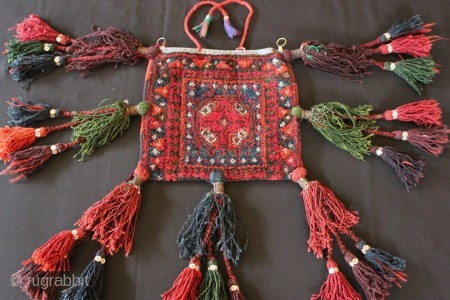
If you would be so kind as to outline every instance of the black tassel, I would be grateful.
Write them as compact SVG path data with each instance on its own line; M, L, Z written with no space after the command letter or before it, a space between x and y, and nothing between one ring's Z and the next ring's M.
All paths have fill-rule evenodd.
M217 241L216 246L217 250L222 251L226 257L235 263L237 263L240 254L245 248L245 246L241 247L235 238L236 222L236 216L229 196L223 193L223 186L224 178L222 173L218 171L212 171L210 177L210 181L214 186L214 190L206 194L194 210L186 224L190 223L188 227L182 229L177 239L178 246L181 248L180 255L184 258L194 257L196 255L202 255L206 254L207 246L207 242L217 237Z
M103 283L103 273L105 261L105 257L102 253L102 251L98 251L93 261L89 263L85 270L81 273L79 282L77 282L67 289L63 290L61 295L60 300L100 300Z
M400 180L404 185L408 191L412 190L416 186L418 182L423 176L424 166L424 162L420 160L416 160L409 154L405 152L400 151L392 147L386 146L388 147L372 147L370 151L378 156L389 165L394 168L397 175Z
M8 105L7 112L10 119L7 123L12 126L29 127L33 126L36 122L44 120L50 118L54 118L60 116L60 110L53 110L51 106L47 104L41 103L35 101L19 98L12 98L11 101L7 101Z
M56 67L61 66L65 64L65 60L62 56L50 54L42 54L40 55L24 56L17 59L13 61L11 65L10 72L13 78L17 82L26 81L27 83L25 87L32 83L35 80L46 75Z

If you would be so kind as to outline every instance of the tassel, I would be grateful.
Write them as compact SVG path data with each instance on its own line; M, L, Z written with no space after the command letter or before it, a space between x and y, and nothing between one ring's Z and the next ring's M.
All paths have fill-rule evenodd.
M35 129L36 128L20 127L11 127L7 126L0 129L0 159L5 162L9 162L9 154L18 151L25 149L35 142L38 137L44 137L50 132L47 128L43 127Z
M225 15L223 18L224 24L224 28L228 37L231 39L235 37L241 33L236 29L235 29L231 23L230 19L228 15Z
M354 80L372 74L368 70L372 63L368 56L370 52L369 50L361 46L351 46L347 47L332 43L326 44L316 41L308 41L301 44L300 49L301 57L304 63L307 67L328 73L343 78Z
M55 279L59 277L60 272L54 271L43 271L38 264L35 264L31 259L23 262L23 267L18 271L12 275L12 282L13 286L18 286L24 292L32 299L41 299L52 300L56 299L56 295L58 287L55 284Z
M357 281L363 290L366 296L367 300L383 300L389 296L389 292L390 282L384 277L379 274L364 262L357 259L351 252L345 252L345 258L346 262L350 265L353 273Z
M202 280L202 274L200 270L200 260L198 255L190 260L189 266L184 269L179 275L175 281L171 289L170 289L161 295L163 300L197 300L199 288L201 284Z
M65 60L62 56L55 54L43 54L39 55L26 56L20 57L13 61L10 67L10 72L13 78L17 82L26 81L27 83L23 86L25 87L29 86L32 82L44 76L50 72L57 67L65 64Z
M40 103L32 100L23 99L19 98L12 98L11 101L7 101L8 105L7 112L10 119L8 124L12 126L19 126L24 127L33 126L36 122L48 119L50 117L54 118L60 115L59 110L54 110L47 104Z
M193 27L192 29L198 33L200 37L206 37L208 30L209 25L211 21L212 16L208 14L205 18L200 24Z
M395 131L392 133L394 138L398 140L408 141L411 144L426 152L431 155L438 156L443 153L443 145L448 143L448 135L450 131L447 126L439 126L439 127L411 129L407 131Z
M424 24L419 15L415 15L409 19L400 21L391 26L385 33L380 36L375 40L371 42L366 44L365 47L371 47L396 39L396 38L410 34L418 34L430 32L431 31L430 27L434 24Z
M339 270L337 266L336 262L329 258L327 262L327 266L329 273L328 278L322 286L318 294L312 295L311 300L361 300L360 296L354 289L350 284L345 277Z
M412 190L418 183L419 179L423 177L424 165L423 161L419 160L415 160L412 156L405 152L400 151L392 147L387 146L385 147L377 147L373 146L370 151L378 156L389 165L395 169L397 176L404 185L408 191Z
M373 53L387 54L396 53L406 54L417 58L420 57L429 57L431 56L430 52L432 47L432 43L440 39L436 36L414 35L409 35L394 40L388 44L384 44L378 47Z
M10 163L8 167L0 173L0 175L11 174L16 176L10 180L11 183L15 183L23 178L28 177L32 174L54 155L61 153L79 143L77 142L72 142L70 143L62 144L60 143L49 146L37 146L28 148L24 150L15 152L9 153L8 159Z
M207 243L215 234L219 235L217 243L217 249L223 252L225 257L231 260L236 264L239 258L241 252L245 249L246 245L241 247L235 238L236 222L236 216L229 196L223 193L223 189L224 175L219 171L212 171L209 178L214 187L214 190L206 194L190 216L187 223L191 223L188 228L183 228L177 238L177 244L181 249L180 256L184 258L206 254Z
M89 263L85 270L80 274L81 282L77 282L73 284L70 288L63 290L61 295L60 300L100 300L103 283L103 275L104 265L106 261L101 251L98 251L93 261Z
M318 132L328 140L338 147L347 151L355 157L362 160L369 152L371 141L370 142L371 135L364 136L363 131L374 127L374 120L364 119L360 118L368 115L373 107L369 105L361 105L355 108L336 102L330 102L312 106L311 111L302 111L299 107L295 107L291 112L293 114L304 119L307 119Z
M442 111L439 106L438 102L434 100L423 100L410 103L400 106L393 110L389 110L384 112L383 116L387 121L397 120L407 122L413 122L421 126L438 126L442 125L441 121Z
M110 63L122 63L130 65L136 64L139 60L140 55L138 49L142 43L130 33L113 27L110 27L104 30L95 27L93 32L87 35L74 40L71 46L66 50L71 53L71 57L68 61L66 68L67 71L76 71L80 72L82 76L86 76L90 72L98 69L104 65Z
M46 53L52 53L56 51L56 45L51 43L43 43L38 41L26 42L21 42L17 40L12 40L7 44L7 48L3 54L7 54L7 65L9 69L13 61L20 57L34 55Z
M224 282L221 275L218 271L218 267L217 262L214 258L209 258L208 265L208 269L205 275L205 277L201 286L199 295L197 299L200 300L220 300L227 299L227 294Z
M428 84L432 82L435 74L439 73L438 66L433 60L432 58L415 58L411 59L407 59L395 62L391 62L377 63L381 68L385 70L392 71L397 75L403 79L420 94L422 93L423 89L423 85Z
M95 203L85 211L81 218L75 224L87 231L92 231L93 235L92 239L98 240L105 249L107 254L112 255L117 252L122 248L124 248L126 256L131 252L138 211L141 199L140 189L143 182L149 179L149 175L144 167L139 166L135 171L133 179L127 182L123 182L117 186L107 195L101 200Z
M129 106L127 101L122 101L118 100L113 104L102 106L97 109L74 114L73 121L81 124L73 128L72 140L84 139L80 150L74 157L82 161L84 160L86 155L92 155L98 147L106 145L113 141L118 136L122 134L129 126L130 116L139 114L143 117L147 112L150 105L146 102L142 102L135 106Z
M59 233L54 236L43 245L33 252L32 257L33 262L39 265L43 271L60 271L65 272L70 270L70 263L68 257L74 246L85 237L85 233L83 229L78 228L73 230L66 230Z
M71 42L71 38L58 32L52 28L46 23L38 16L32 13L28 18L24 19L22 23L19 23L16 27L16 38L21 41L31 41L52 42L56 42L63 45L67 45Z
M406 276L408 276L403 272L406 267L406 261L399 257L393 255L383 250L377 248L373 248L367 244L362 240L358 240L355 244L357 248L362 252L364 256L366 261L373 266L375 270L386 276L398 286L401 287L400 282L407 282Z
M323 249L331 249L331 244L333 240L332 235L339 233L346 234L350 232L350 227L357 224L359 219L355 211L351 212L344 206L342 202L338 200L331 190L321 184L317 181L313 181L309 182L306 178L306 170L303 168L296 168L291 175L292 181L296 182L301 186L303 190L301 194L304 201L307 219L310 230L310 237L308 241L308 251L313 251L317 258L323 258Z

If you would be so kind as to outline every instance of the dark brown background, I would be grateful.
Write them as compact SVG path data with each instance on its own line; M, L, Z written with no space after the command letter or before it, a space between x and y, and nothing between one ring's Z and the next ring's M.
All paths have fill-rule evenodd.
M405 191L391 170L380 160L370 157L364 162L358 161L324 140L307 124L302 124L303 155L310 179L317 179L334 190L348 207L359 211L362 220L354 230L372 245L384 248L407 259L409 280L402 289L392 289L391 299L449 299L450 245L448 233L450 222L449 151L439 158L426 156L426 175L417 189L409 193ZM20 261L28 258L34 249L60 230L72 229L72 224L91 203L100 199L118 183L127 178L137 162L139 153L139 122L135 119L127 133L109 146L101 149L87 162L79 162L71 158L73 152L64 154L48 163L44 169L28 180L12 185L6 176L0 178L1 199L0 220L0 299L27 299L23 293L10 285L10 275L20 267ZM311 294L318 291L327 274L324 263L305 250L308 233L299 187L291 182L239 182L226 184L226 190L234 202L236 211L246 220L249 231L249 246L235 270L242 288L249 299L308 299ZM255 13L246 45L247 49L274 47L277 38L286 37L290 48L298 47L301 40L318 39L349 44L369 41L385 31L396 21L420 13L425 22L436 22L435 34L450 37L450 22L447 0L351 1L283 1L261 0L253 2ZM158 299L160 293L170 287L177 274L187 265L187 261L179 259L175 239L187 216L210 186L203 182L152 183L145 185L133 251L127 259L121 254L109 259L106 268L103 299ZM110 25L131 31L147 45L152 44L161 36L166 38L168 46L194 46L183 32L183 18L196 1L153 0L105 1L11 1L1 0L0 41L7 42L13 34L6 31L31 13L37 13L61 31L76 37L90 32L91 25L105 27ZM420 99L434 98L441 102L445 123L450 124L450 42L442 41L436 44L432 52L437 62L443 65L441 73L421 97L392 73L377 71L362 84L344 80L306 69L300 61L292 64L299 84L301 102L304 108L325 101L341 101L350 105L369 103L378 111ZM145 62L133 67L105 68L84 80L77 74L59 70L35 82L27 92L11 79L6 69L6 57L1 57L0 65L0 98L4 101L15 95L40 100L65 108L77 110L95 107L104 98L130 99L134 104L141 100L145 66ZM220 21L214 21L205 44L207 48L234 49L238 42L226 40ZM73 272L78 275L99 247L95 242L81 244L72 255ZM229 10L236 27L242 28L245 10L233 5ZM406 150L414 150L401 142L379 139L378 143L394 145ZM45 139L46 144L70 138L56 134ZM0 124L7 125L6 105L1 105ZM191 24L200 22L206 12L202 11ZM341 263L341 269L349 276L349 268Z

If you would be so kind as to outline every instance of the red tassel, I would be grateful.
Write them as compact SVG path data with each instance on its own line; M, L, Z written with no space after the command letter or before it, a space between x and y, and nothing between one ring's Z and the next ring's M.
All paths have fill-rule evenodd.
M323 258L323 249L331 249L331 244L333 240L333 234L339 233L346 234L350 233L350 227L358 223L359 219L357 212L348 210L341 201L339 201L331 190L321 184L317 181L308 182L305 178L307 171L303 168L297 168L292 172L291 177L294 182L298 182L303 189L301 194L304 201L307 219L310 229L310 237L308 241L308 251L313 251L318 258Z
M367 300L382 300L389 296L390 281L385 278L379 274L366 263L357 259L352 253L348 252L345 255L345 259L347 263L351 266L353 274L366 295Z
M161 296L163 300L196 300L198 295L198 291L202 281L202 274L200 270L200 261L198 257L195 257L190 260L189 266L184 269L179 275L175 281L171 289L162 294Z
M344 300L361 300L361 296L357 293L347 280L344 275L340 272L335 261L329 258L327 262L327 266L329 273L328 278L322 286L319 293L312 296L310 300Z
M54 236L43 245L33 252L32 257L33 262L40 266L43 271L52 271L65 272L70 270L70 264L68 256L77 242L83 239L85 235L85 231L79 228L72 230L66 230L59 233Z
M23 292L25 292L31 299L36 300L40 299L47 300L56 299L58 287L55 284L55 279L59 277L60 272L50 271L44 271L36 264L30 260L23 262L23 267L18 271L12 275L12 282L13 286L19 286Z
M63 152L75 145L79 142L73 142L71 143L62 144L60 143L49 146L37 146L28 148L24 150L15 152L9 153L8 159L10 163L7 169L3 170L0 174L1 175L9 174L16 175L10 182L14 183L24 178L29 176L42 166L45 162L49 160L52 156Z
M135 171L134 179L128 182L123 182L117 186L107 195L101 200L93 204L90 208L86 210L82 216L76 223L76 225L88 231L93 231L93 238L99 241L105 249L106 252L111 255L118 252L123 247L127 257L131 251L137 218L137 215L141 199L140 185L150 177L143 167L138 167Z
M383 44L374 52L384 54L397 53L410 55L414 57L429 57L431 56L430 52L432 47L433 42L441 39L437 36L413 35L410 35L393 40L390 44Z
M71 42L71 38L58 32L52 28L46 23L38 16L32 13L28 18L24 19L22 23L19 23L16 27L16 38L22 41L33 41L52 42L56 42L65 45L69 44Z
M0 129L0 159L8 163L10 153L22 150L28 147L35 142L38 137L43 137L47 135L49 131L47 128L43 127L35 129L36 128L20 127L11 127L7 126Z
M408 141L411 144L421 149L431 155L438 156L443 153L443 145L449 143L448 136L450 132L447 126L438 126L440 127L425 128L421 128L411 129L407 131L394 131L393 134L394 138L398 140Z
M136 64L139 60L140 55L138 51L141 42L130 33L113 27L102 30L95 27L94 32L85 36L75 39L67 51L71 53L71 57L66 66L66 71L79 71L83 77L91 71L96 70L109 63L122 63L130 65Z
M394 120L398 120L408 122L413 122L421 126L438 126L442 125L441 121L442 111L439 106L438 102L434 100L424 100L410 103L400 106L393 110L386 111L383 115L386 120L390 121Z

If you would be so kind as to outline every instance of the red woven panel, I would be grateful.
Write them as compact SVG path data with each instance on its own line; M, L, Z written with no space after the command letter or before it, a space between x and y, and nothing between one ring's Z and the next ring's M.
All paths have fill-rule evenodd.
M142 147L142 158L148 168L153 180L173 181L207 179L211 170L218 169L222 171L228 181L251 180L285 180L294 168L301 165L299 128L295 119L290 114L291 107L298 104L297 89L290 65L284 62L278 54L236 56L228 55L210 55L187 53L159 54L159 56L149 62L146 79L146 98L152 106L152 113L144 117L141 131Z

